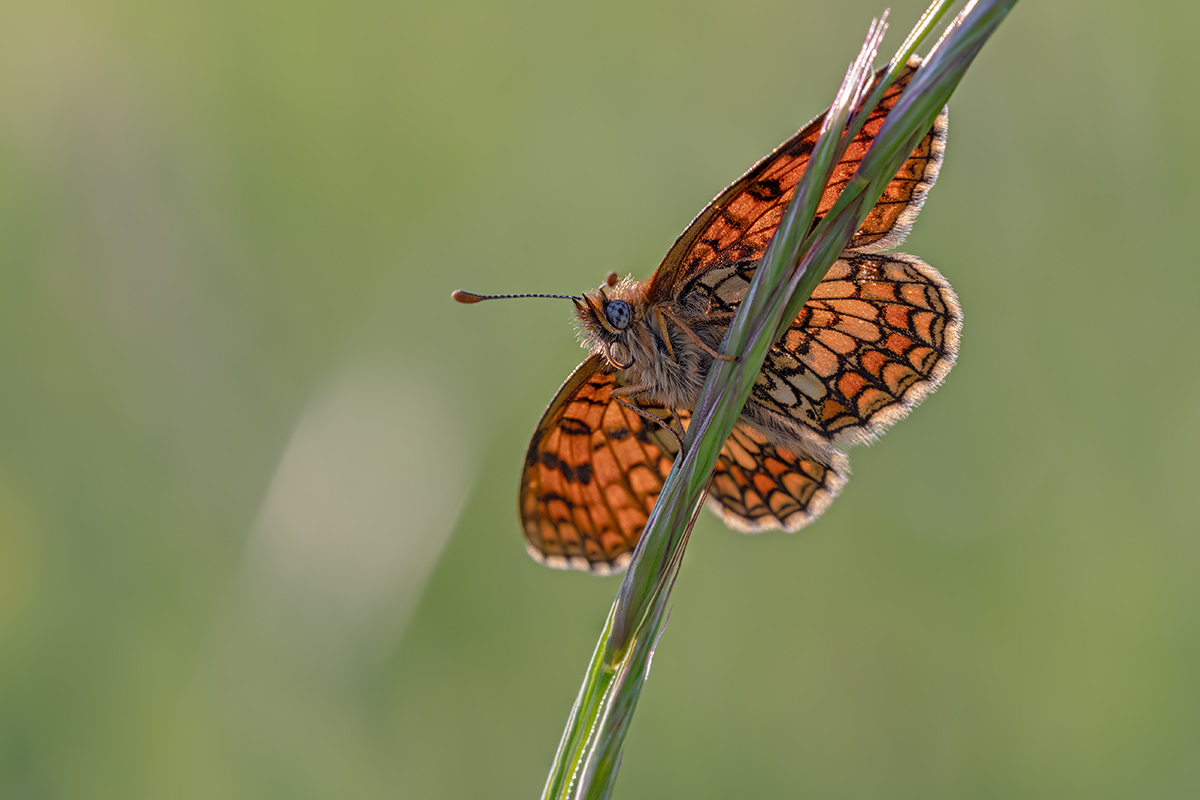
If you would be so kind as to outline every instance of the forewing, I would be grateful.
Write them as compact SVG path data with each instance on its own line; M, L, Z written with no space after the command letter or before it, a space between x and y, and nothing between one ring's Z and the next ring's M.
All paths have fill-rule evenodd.
M677 442L666 429L616 402L611 392L619 386L615 373L599 355L593 355L584 361L562 386L539 423L530 443L521 480L519 504L528 553L536 560L551 567L580 569L603 575L625 569L677 451ZM662 406L638 402L646 412L666 419L670 412Z
M943 380L955 361L961 328L961 310L952 288L936 270L915 257L902 254L850 254L834 263L781 341L769 353L743 414L763 426L794 424L798 440L816 442L809 450L822 453L819 443L840 446L871 441L914 407Z
M821 114L718 195L681 234L650 281L651 300L671 299L676 288L689 278L718 264L760 259L778 225L810 158L825 114ZM943 112L888 186L847 248L875 252L895 246L905 237L937 176L943 156L948 116ZM834 205L843 187L847 184L920 61L914 57L868 118L837 166L818 204L817 220Z

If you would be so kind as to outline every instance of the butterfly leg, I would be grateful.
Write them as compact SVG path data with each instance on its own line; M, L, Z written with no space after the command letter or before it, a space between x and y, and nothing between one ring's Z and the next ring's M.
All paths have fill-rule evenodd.
M611 396L614 401L632 411L645 419L663 427L673 436L679 446L679 452L683 453L683 437L667 421L624 399L621 395L632 396L648 388L640 385L618 387L612 391ZM672 413L677 420L678 417L672 408ZM682 422L679 427L682 431Z
M681 418L676 409L672 407L671 410L672 419L678 429L679 433L676 437L682 444L682 438L686 432ZM682 446L681 451L682 453Z
M705 342L677 315L669 309L663 308L660 312L676 323L685 334L698 344L701 348L715 359L734 362L739 359L735 356L729 356L717 352Z

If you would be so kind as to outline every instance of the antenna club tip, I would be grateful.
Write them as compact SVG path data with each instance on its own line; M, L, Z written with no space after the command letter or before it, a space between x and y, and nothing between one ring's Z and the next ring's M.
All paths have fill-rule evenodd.
M455 289L451 295L452 299L460 303L469 304L473 304L485 299L477 295L461 290Z

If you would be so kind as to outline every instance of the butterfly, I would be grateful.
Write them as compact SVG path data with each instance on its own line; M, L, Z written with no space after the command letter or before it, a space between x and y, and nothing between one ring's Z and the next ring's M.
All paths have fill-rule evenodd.
M607 575L626 568L675 457L706 376L718 352L723 337L776 230L817 141L823 114L802 128L721 193L686 227L647 282L610 275L603 285L574 299L582 338L592 352L567 379L547 408L531 437L520 481L519 508L528 554L545 565ZM947 117L943 110L765 361L736 426L721 451L705 502L734 531L799 530L822 514L845 485L849 471L848 446L873 441L939 385L955 362L961 328L961 308L949 283L933 268L914 256L885 252L905 238L938 174L946 141ZM818 219L832 207L921 61L914 57L882 97L836 167L818 205ZM471 303L488 297L455 292L456 299Z

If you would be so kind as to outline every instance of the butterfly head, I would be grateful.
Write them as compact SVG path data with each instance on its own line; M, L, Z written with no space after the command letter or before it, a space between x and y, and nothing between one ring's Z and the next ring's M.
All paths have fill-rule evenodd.
M597 289L585 292L581 299L575 301L581 327L580 334L585 343L604 355L615 369L626 369L634 364L632 337L635 325L641 317L645 305L643 295L644 291L639 283L631 278L619 279L615 273L610 273L603 284Z

